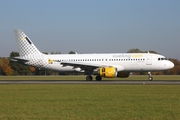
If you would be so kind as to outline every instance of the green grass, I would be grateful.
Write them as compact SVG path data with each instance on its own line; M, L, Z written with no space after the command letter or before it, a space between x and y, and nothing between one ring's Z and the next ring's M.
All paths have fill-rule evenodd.
M0 119L6 120L11 119L35 119L42 120L46 119L79 120L108 120L110 119L119 120L180 120L180 113L179 115L180 108L180 86L176 85L64 85L56 84L58 85L51 84L27 85L11 85L0 85Z
M0 76L0 80L85 80L86 76L84 75L78 75L72 76L73 75L69 76ZM148 75L131 75L127 78L103 78L103 80L148 80ZM154 80L180 80L180 75L153 75ZM94 78L95 81L95 76L93 76Z

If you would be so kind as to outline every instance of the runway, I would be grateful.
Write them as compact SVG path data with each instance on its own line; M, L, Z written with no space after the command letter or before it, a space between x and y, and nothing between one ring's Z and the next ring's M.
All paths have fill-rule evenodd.
M134 80L130 81L132 80L122 81L112 81L110 80L106 81L108 80L100 81L87 81L77 80L79 81L75 80L65 80L67 81L59 80L2 80L1 79L0 84L119 84L136 85L180 85L180 80L162 80L156 81L158 80L150 81Z

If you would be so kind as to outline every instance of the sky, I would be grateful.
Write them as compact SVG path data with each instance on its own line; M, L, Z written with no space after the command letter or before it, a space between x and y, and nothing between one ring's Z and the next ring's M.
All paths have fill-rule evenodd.
M126 52L130 49L137 48L143 51L153 50L163 55L168 58L180 59L180 8L180 0L0 0L0 57L8 57L12 51L18 52L18 49L13 30L16 29L22 29L40 51L49 53L54 52L69 53L67 52L73 51L80 53L119 53Z

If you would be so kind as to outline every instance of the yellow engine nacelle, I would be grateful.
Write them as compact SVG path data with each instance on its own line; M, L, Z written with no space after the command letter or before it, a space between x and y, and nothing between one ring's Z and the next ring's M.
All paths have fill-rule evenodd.
M113 78L117 76L117 68L113 67L102 67L104 68L99 68L98 72L101 77Z
M117 77L124 78L129 77L130 73L128 72L118 72L117 75Z

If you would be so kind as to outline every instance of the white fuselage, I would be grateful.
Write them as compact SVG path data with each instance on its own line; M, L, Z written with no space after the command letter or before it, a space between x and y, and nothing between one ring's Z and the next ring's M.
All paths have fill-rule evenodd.
M91 66L100 66L98 67L109 66L116 67L118 71L127 71L131 72L136 71L155 71L166 70L171 68L175 65L171 62L172 61L166 60L164 56L158 54L146 53L117 53L113 54L61 54L55 55L57 54L51 55L43 55L43 60L45 65L41 65L41 67L45 69L49 69L59 71L77 71L81 72L81 69L77 66L76 68L74 64L79 64L86 66L86 65ZM68 64L69 65L60 64L62 63L66 63L66 62L71 64L72 63L73 64L72 66Z

